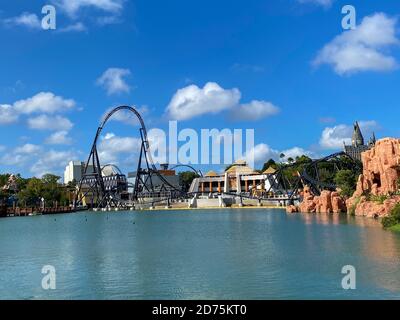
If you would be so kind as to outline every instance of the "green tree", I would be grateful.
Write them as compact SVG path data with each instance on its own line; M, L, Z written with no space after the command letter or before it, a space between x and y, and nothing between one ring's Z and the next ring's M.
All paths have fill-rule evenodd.
M283 170L283 174L286 180L290 182L292 185L298 178L298 172L302 173L306 165L313 161L308 157L309 156L303 155L298 157L297 156L295 160L291 159L287 159L291 161L290 166L286 166L285 164L280 164L279 166L284 169Z
M25 206L23 205L30 206L35 206L39 205L40 201L40 199L43 195L44 191L44 185L42 180L37 178L29 178L25 188L19 191L18 196L19 201L20 205Z
M0 202L4 201L8 196L8 195L4 190L0 189Z
M270 159L266 162L265 162L263 166L261 171L263 172L269 168L270 167L275 168L273 169L277 169L277 165L275 161L272 159Z
M20 174L17 174L16 177L17 191L24 189L25 189L28 182L28 179L23 178Z
M336 174L334 178L334 181L338 188L339 188L343 191L341 192L343 196L351 197L353 194L356 188L357 175L354 171L350 170L341 170L336 173Z
M400 203L398 203L392 210L389 216L382 219L382 224L384 228L389 228L394 226L400 224Z
M10 176L10 174L0 174L0 188L1 188L6 185Z
M179 178L179 183L184 191L185 191L189 190L190 186L194 179L199 177L199 175L194 172L190 171L183 171L185 172L181 172L178 174Z
M300 156L296 157L296 164L300 165L307 164L312 162L312 159L309 157L305 155Z
M60 177L52 174L46 174L41 179L44 187L43 194L42 196L45 200L48 205L55 206L57 202L58 203L59 203L67 198L67 196L63 194L65 190L59 183Z

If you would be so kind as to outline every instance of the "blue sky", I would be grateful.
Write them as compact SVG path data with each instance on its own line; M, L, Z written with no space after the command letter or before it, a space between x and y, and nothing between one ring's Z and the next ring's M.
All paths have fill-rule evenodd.
M332 153L350 136L352 122L360 120L367 139L373 130L378 138L387 136L400 137L400 130L398 126L400 93L399 21L400 3L396 1L351 1L357 12L357 30L345 31L342 27L342 8L349 1L333 0L273 0L237 2L231 1L67 0L28 1L18 0L2 4L0 10L0 35L2 46L0 53L0 172L21 173L25 176L40 175L48 171L61 174L68 160L86 158L98 124L105 111L120 104L136 105L143 114L148 128L167 129L169 119L178 119L178 128L192 128L198 131L203 128L255 128L256 160L260 163L278 155L282 151L293 156L304 153L316 156ZM106 126L100 147L104 162L116 162L125 170L134 169L137 128L120 116ZM42 7L47 4L54 5L57 11L57 30L43 30L40 25Z

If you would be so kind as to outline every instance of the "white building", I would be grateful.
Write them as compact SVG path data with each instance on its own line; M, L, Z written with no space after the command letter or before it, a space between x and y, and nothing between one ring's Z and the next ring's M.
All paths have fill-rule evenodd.
M264 195L268 191L272 197L276 190L272 187L278 185L276 174L276 170L270 167L262 173L257 172L253 169L247 166L247 162L240 160L235 162L232 166L223 173L219 174L213 171L208 172L204 177L194 179L189 190L190 193L200 193L205 194L216 193L218 194L225 193L248 194L254 196L259 196Z
M64 173L64 184L67 184L75 180L77 183L81 180L84 173L86 163L85 162L77 161L70 161L68 165L66 167ZM88 172L93 172L93 166L89 164Z

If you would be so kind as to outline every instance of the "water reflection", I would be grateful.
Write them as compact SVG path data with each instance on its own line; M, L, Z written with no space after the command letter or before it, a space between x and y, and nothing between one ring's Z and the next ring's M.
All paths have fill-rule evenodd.
M400 235L382 230L379 222L372 219L351 217L344 215L300 214L288 215L282 210L260 209L250 210L208 210L128 213L124 212L112 214L81 214L0 220L0 242L9 244L0 248L0 286L10 290L0 290L0 298L6 298L139 299L244 299L391 298L400 298ZM44 264L55 264L58 274L58 291L46 292L40 289L41 268ZM340 285L342 277L341 268L349 263L357 268L357 291L345 292Z
M362 217L354 217L343 214L297 214L305 224L310 226L315 225L334 226L343 225L347 228L351 228L351 238L344 238L342 230L335 232L335 229L329 228L325 237L320 237L316 239L311 231L306 233L306 237L308 240L308 246L313 246L314 241L322 242L325 250L330 251L331 247L346 248L350 254L355 256L360 255L374 263L365 264L359 263L358 267L360 279L367 279L379 287L392 291L400 296L400 235L392 232L383 230L380 221L374 219ZM352 239L357 234L357 243ZM352 261L358 261L356 258Z

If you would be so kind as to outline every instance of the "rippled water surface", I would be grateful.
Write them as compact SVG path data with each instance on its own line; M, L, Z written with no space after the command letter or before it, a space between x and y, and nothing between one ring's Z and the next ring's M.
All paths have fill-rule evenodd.
M0 299L241 299L358 299L363 298L400 299L400 235L383 230L378 222L368 219L321 215L287 215L283 210L255 209L231 210L158 211L150 212L86 213L63 215L0 219ZM341 287L342 275L341 270L344 265L353 265L357 272L357 290L344 291ZM44 265L53 265L56 269L56 290L44 291L41 286L42 277L41 270Z

